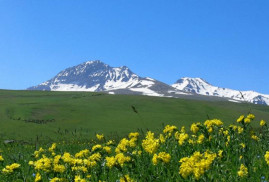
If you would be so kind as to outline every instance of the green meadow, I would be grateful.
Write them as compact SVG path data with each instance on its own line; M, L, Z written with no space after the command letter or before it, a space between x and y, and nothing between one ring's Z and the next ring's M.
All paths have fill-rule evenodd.
M178 126L190 126L191 123L216 118L221 119L227 125L234 122L240 114L246 114L251 111L255 115L257 120L263 119L269 121L269 107L267 106L244 103L236 103L224 101L204 101L185 99L157 97L130 95L109 95L104 93L82 92L57 92L35 91L18 91L0 90L0 136L1 140L11 140L32 142L38 141L86 140L93 137L97 133L102 133L111 137L121 137L132 131L146 130L156 131L163 126L168 124Z

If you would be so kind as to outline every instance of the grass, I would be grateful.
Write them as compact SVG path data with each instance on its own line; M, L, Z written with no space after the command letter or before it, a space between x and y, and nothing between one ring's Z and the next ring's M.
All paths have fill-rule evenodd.
M175 125L179 127L184 125L188 126L191 122L202 121L209 119L218 118L224 121L228 124L232 123L239 114L245 114L249 112L251 107L251 112L256 115L257 119L262 119L269 120L269 107L267 106L249 104L245 103L241 104L222 101L203 101L182 99L154 97L130 95L110 95L97 93L81 92L54 92L32 91L18 91L0 90L0 138L3 140L18 140L32 142L36 140L45 141L77 140L87 139L97 133L103 133L110 136L124 135L131 131L135 131L138 129L157 131L162 125L171 124ZM133 111L132 106L139 112L137 113Z
M37 174L41 175L43 181L50 181L54 177L63 178L59 181L81 181L77 178L82 178L86 181L132 181L129 177L137 181L264 181L269 179L268 171L269 167L269 129L267 124L261 127L258 122L262 119L269 122L269 107L244 103L240 104L222 101L203 101L182 99L127 95L112 95L84 92L53 92L31 91L16 91L0 90L0 141L0 181L38 181ZM219 118L225 123L213 125L211 130L203 124L197 124L199 131L188 130L193 122L203 122L208 119ZM181 159L203 166L199 160L200 156L207 161L207 167L195 174L195 167L189 167L182 162L178 163ZM250 111L256 116L249 126L245 119L239 123L235 122L239 115L243 114L247 115ZM90 167L85 164L75 164L74 161L87 160L99 153L101 157L94 160ZM136 139L128 138L127 134L138 130L140 135ZM71 163L64 160L65 151L71 154ZM106 138L99 140L95 138L95 133L103 133ZM243 128L243 132L227 126L234 124ZM21 165L12 171L7 167L14 163ZM42 160L51 161L48 168L40 164ZM55 169L55 165L60 165L65 169L62 173ZM117 162L113 161L118 154L125 156ZM4 144L2 140L14 140L17 142ZM147 130L155 131L155 137L151 137ZM166 125L175 125L178 129L172 126L168 126L166 131L161 130ZM57 143L55 149L49 150L53 142ZM58 155L62 157L57 164L54 162ZM110 139L115 140L111 146L106 143ZM95 144L100 144L101 148L93 150ZM111 152L105 152L104 148L110 146ZM240 169L240 165L244 165L248 172ZM78 156L86 149L86 153L83 157ZM112 160L113 166L108 165L108 160ZM81 167L85 167L87 172L80 171ZM179 128L186 126L186 132ZM251 137L255 135L259 138L255 140ZM268 151L267 159L265 160L266 151ZM162 155L165 151L164 157L170 155L165 159ZM33 161L31 166L28 161ZM189 137L184 139L185 134ZM45 151L40 150L41 146Z

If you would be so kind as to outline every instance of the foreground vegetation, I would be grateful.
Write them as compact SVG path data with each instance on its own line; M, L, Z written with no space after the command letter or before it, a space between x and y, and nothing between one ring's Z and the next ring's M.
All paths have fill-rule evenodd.
M171 125L166 125L160 133L153 133L152 131L131 133L127 136L118 141L114 141L102 134L96 134L96 138L90 141L81 143L54 143L49 146L41 146L10 144L1 147L0 156L0 171L1 169L0 181L102 181L203 181L265 181L269 179L269 129L267 124L264 120L256 121L254 114L241 115L232 125L226 126L221 120L215 119L207 120L202 123L193 123L189 128L182 126L181 128ZM255 123L260 126L254 130Z

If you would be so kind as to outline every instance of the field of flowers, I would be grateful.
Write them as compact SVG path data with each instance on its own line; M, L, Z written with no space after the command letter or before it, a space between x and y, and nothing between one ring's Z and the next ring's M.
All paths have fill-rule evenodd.
M145 132L134 132L116 142L107 138L102 134L96 134L96 138L88 142L68 143L63 142L59 143L53 143L48 146L37 146L14 144L0 146L0 181L49 181L53 182L60 181L73 181L77 182L96 181L117 181L121 182L146 181L248 181L259 181L266 182L269 178L269 130L268 126L264 120L256 121L254 114L249 114L240 116L233 125L227 126L220 120L216 119L208 120L202 123L193 123L190 128L184 127L178 128L175 126L167 125L159 134L149 131ZM259 122L260 126L254 129L252 123Z

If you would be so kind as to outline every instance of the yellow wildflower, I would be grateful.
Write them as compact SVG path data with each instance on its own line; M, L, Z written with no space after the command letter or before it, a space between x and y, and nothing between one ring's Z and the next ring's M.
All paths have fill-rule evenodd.
M110 145L114 144L114 141L113 140L109 140L106 144L106 145Z
M34 152L35 159L36 158L38 158L40 154L44 152L45 151L42 147L40 148L39 149L39 150Z
M158 155L156 154L154 154L152 160L153 164L156 165L157 165L158 161Z
M242 143L239 145L243 148L245 148L245 144L243 143Z
M111 147L106 146L102 148L104 149L102 150L105 150L109 155L111 152Z
M238 126L237 130L238 128L238 133L241 134L244 130L242 127Z
M251 119L249 118L245 118L244 121L244 123L250 123L251 121Z
M222 126L223 124L223 122L222 121L217 119L212 119L214 120L206 120L204 123L204 124L207 128L209 133L210 133L214 130L213 129L212 127L215 126Z
M195 134L196 133L199 131L199 127L198 126L202 125L199 123L193 123L191 126L190 130Z
M36 170L42 170L46 172L49 172L51 168L52 160L48 158L45 156L44 155L41 159L37 160L34 164Z
M0 155L0 162L3 161L4 161L4 159L2 155Z
M251 120L255 119L255 115L251 114L248 114L247 118L251 119Z
M116 160L114 156L110 157L106 157L106 166L110 168L111 168L116 164Z
M139 133L137 132L132 132L131 134L130 132L128 136L130 140L132 138L137 138L139 135Z
M197 142L198 144L202 144L203 141L205 137L202 133L201 135L199 135Z
M166 125L163 131L164 134L167 134L168 132L169 136L171 136L171 133L178 128L175 126Z
M230 133L228 132L230 131L226 130L222 132L224 133L223 134L226 136Z
M88 170L85 166L75 166L71 168L73 170L71 171L76 171L85 173L89 171Z
M219 158L222 158L223 156L223 150L219 150L218 153Z
M244 177L248 175L248 171L247 167L242 164L241 165L239 171L237 173L239 177Z
M179 145L183 145L184 141L188 139L189 135L185 133L180 133L178 137L178 141Z
M165 152L160 152L158 155L158 159L159 159L165 163L169 163L171 158L170 154L169 154Z
M100 140L104 139L104 135L102 134L96 134L96 138L99 140Z
M166 140L163 134L160 134L159 139L161 143L165 143Z
M238 123L241 123L243 121L244 117L244 115L241 115L237 120Z
M8 165L3 169L2 170L3 173L6 174L10 174L14 172L14 170L18 169L20 166L20 164L16 163L12 163L14 164Z
M263 126L267 123L263 120L260 121L260 126Z
M57 164L55 165L54 166L53 170L54 172L63 173L64 172L66 168L64 167L66 166L62 165Z
M83 158L87 157L90 153L91 152L87 149L83 150L82 150L74 155L76 156L74 157L79 158ZM94 151L94 149L91 150Z
M35 182L41 181L42 178L41 177L40 173L37 173L35 177Z
M135 150L132 152L132 155L141 155L142 153L142 151L140 149L139 151Z
M53 143L51 147L49 148L49 152L54 152L54 151L56 148L56 143Z
M102 156L101 155L100 153L95 153L91 155L88 159L91 161L100 161Z
M259 137L255 135L252 135L251 137L252 139L257 141L258 139L259 141Z
M128 155L126 158L126 155L125 157L123 153L120 153L116 155L115 158L115 159L120 166L123 167L123 166L125 162L129 162L131 159Z
M153 158L152 159L153 164L156 165L157 164L159 160L165 163L169 163L171 158L170 154L169 154L165 152L161 152L158 154L154 154Z
M103 147L99 144L95 145L92 147L92 152L98 149L101 149Z

